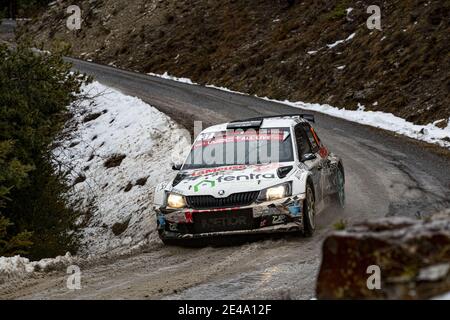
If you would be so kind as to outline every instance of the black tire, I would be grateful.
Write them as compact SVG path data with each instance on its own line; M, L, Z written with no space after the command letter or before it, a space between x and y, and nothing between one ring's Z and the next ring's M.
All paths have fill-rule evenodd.
M205 245L204 243L205 239L194 239L174 238L166 238L162 232L159 232L159 237L163 244L167 246L189 247L201 247Z
M306 197L304 201L303 220L303 232L304 236L309 237L310 237L314 234L315 228L315 218L316 214L315 203L315 198L313 190L313 187L311 183L307 183L306 193Z
M336 193L331 196L332 200L332 205L341 212L345 207L345 179L343 171L341 167L339 167L337 171L335 176L337 188L338 189Z
M178 239L169 239L160 236L160 240L162 241L164 245L169 246L183 246L184 244L184 242L182 240Z
M164 235L164 231L160 230L158 230L158 234L161 241L162 241L164 245L175 245L175 241L174 243L173 239L167 239Z
M172 241L167 239L161 239L161 241L162 241L164 245L169 246L174 246L177 244Z

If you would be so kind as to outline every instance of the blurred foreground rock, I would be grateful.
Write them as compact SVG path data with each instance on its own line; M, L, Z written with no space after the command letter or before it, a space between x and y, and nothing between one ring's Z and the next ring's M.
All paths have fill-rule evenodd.
M323 252L322 263L317 282L316 295L318 299L426 299L438 296L450 291L450 210L427 220L415 220L396 217L364 222L353 226L344 231L335 232L326 239L323 245ZM376 286L376 268L368 266L379 266L380 273L380 289L369 289L367 284Z

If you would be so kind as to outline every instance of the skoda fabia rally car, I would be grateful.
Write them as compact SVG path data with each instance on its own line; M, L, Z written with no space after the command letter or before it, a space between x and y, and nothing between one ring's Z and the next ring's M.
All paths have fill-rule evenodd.
M315 220L317 212L331 202L338 208L343 208L345 200L344 186L345 180L343 163L340 158L329 152L310 124L315 118L311 115L284 115L247 119L213 126L203 130L196 139L188 156L182 165L174 165L173 170L181 170L172 181L158 185L155 190L154 203L157 219L157 227L160 238L166 243L175 243L179 240L210 237L268 233L297 232L312 236L316 226Z

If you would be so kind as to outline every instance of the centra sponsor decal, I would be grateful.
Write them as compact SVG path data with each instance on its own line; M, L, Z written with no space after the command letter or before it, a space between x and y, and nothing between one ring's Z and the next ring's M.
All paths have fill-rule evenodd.
M199 189L205 181L210 187L214 187L211 182L214 181L219 183L224 182L241 181L252 180L273 179L277 179L275 173L251 173L249 174L232 174L224 175L220 176L220 175L216 176L213 174L208 174L204 176L186 176L183 181L183 183L187 183L189 181L195 181L200 178L204 179L195 185ZM209 179L205 179L206 176Z
M239 181L252 180L271 179L275 179L276 177L274 173L258 174L251 173L249 174L233 175L221 176L217 177L216 181L220 183L220 182L224 181L225 182Z
M249 174L229 175L213 177L214 176L208 176L208 180L203 180L196 184L198 190L205 182L211 187L215 186L212 182L214 181L219 183L224 182L243 181L254 180L271 179L275 179L276 175L273 173L267 173L263 174L259 173L255 174L254 172ZM201 177L198 176L189 176L184 179L185 184L188 181L194 181Z

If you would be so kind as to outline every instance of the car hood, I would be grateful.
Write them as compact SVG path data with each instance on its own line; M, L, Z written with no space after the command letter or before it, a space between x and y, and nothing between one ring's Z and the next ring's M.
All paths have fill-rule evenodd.
M288 180L289 175L295 170L292 170L285 178L280 179L277 174L277 168L292 165L294 163L274 163L263 165L240 165L181 171L175 179L171 191L177 193L184 195L211 195L218 198L222 197L226 197L231 194L235 193L261 190L278 184Z

